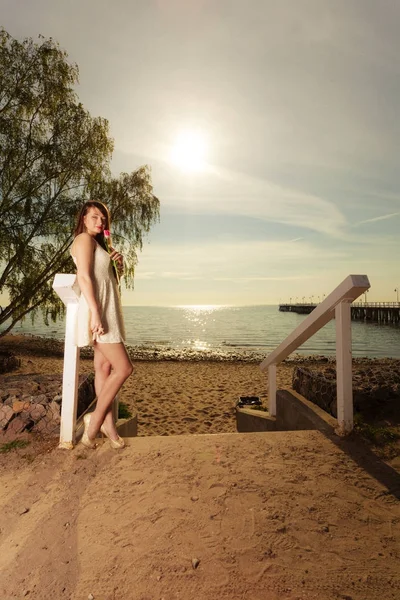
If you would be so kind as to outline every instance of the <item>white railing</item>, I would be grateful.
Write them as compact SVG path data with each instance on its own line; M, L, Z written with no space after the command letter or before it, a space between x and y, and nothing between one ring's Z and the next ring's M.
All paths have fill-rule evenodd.
M357 302L352 304L353 307L368 308L400 308L400 302Z
M268 370L269 400L269 412L271 416L276 416L276 366L323 327L334 317L336 318L336 360L337 382L337 417L338 423L337 434L345 435L351 432L353 428L352 360L351 335L351 303L371 287L367 275L349 275L335 290L325 298L279 346L263 360L260 366L262 371Z
M66 325L64 351L63 380L62 389L61 419L60 426L60 437L59 448L73 449L75 441L76 418L77 408L78 385L79 363L79 349L74 343L74 337L75 327L80 291L74 274L56 274L53 284L53 288L66 306Z

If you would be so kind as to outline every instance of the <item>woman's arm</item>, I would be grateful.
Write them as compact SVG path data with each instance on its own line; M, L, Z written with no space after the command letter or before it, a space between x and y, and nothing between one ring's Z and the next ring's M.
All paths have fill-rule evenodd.
M95 243L92 237L86 233L82 233L75 239L74 246L74 254L76 259L77 269L77 278L79 286L86 300L91 313L91 330L102 328L100 313L100 308L97 302L92 276L93 263L94 257Z

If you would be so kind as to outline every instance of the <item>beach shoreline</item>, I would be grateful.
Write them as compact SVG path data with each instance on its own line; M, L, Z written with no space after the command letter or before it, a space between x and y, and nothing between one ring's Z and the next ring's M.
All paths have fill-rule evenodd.
M141 346L125 345L132 361L158 361L223 362L232 363L237 362L259 364L268 356L269 352L262 352L250 350L240 350L230 351L218 349L194 349L189 347L177 348L169 346ZM64 357L64 339L28 334L18 334L10 333L0 338L0 351L5 351L42 356ZM291 366L308 364L335 363L337 359L335 355L293 353L280 363ZM389 357L352 357L353 364L387 364L400 365L400 359ZM89 359L93 358L93 349L89 347L80 348L80 358Z
M249 353L245 356L188 352L177 354L127 347L135 370L123 387L119 399L132 414L137 414L138 436L169 435L236 433L236 406L240 396L258 396L264 408L268 409L268 373L261 372L259 365L264 357ZM10 334L0 339L0 352L9 352L20 360L20 366L8 374L52 374L62 376L64 343L50 338ZM362 415L363 431L368 435L378 432L379 436L387 435L387 442L376 451L382 458L399 460L399 442L395 440L400 432L398 404L394 406L392 401L389 412L376 416ZM317 372L334 371L336 357L292 355L277 366L277 389L291 389L294 369L298 367L305 367ZM400 359L353 358L353 375L355 383L361 379L366 388L376 380L381 371L389 375L393 373L395 389L400 379ZM93 374L92 349L82 348L80 354L79 374ZM369 443L374 444L374 438Z

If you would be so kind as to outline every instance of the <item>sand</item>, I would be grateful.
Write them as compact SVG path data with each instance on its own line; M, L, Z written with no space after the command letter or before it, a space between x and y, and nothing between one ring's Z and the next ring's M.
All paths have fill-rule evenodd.
M219 362L160 361L133 361L134 372L121 391L120 398L134 414L138 413L138 436L194 434L236 432L235 407L240 395L258 395L265 406L267 403L267 376L260 371L258 364ZM12 373L62 373L63 361L62 357L43 356L24 352L18 352L22 366ZM290 387L293 366L279 366L278 371L278 385L282 388ZM91 359L80 359L80 373L93 373L93 363Z
M56 450L56 441L33 440L29 446L0 455L0 599L135 600L393 600L400 599L400 475L375 458L357 457L355 442L326 438L319 432L275 432L271 434L236 434L234 408L239 395L257 395L267 403L267 381L256 364L158 361L136 361L133 376L125 385L120 399L138 413L139 437L129 439L123 451L113 451L105 441L93 452L78 444L73 451ZM22 353L20 372L62 373L62 358ZM278 370L278 387L290 387L292 366L282 365ZM81 360L81 372L92 372L92 360Z

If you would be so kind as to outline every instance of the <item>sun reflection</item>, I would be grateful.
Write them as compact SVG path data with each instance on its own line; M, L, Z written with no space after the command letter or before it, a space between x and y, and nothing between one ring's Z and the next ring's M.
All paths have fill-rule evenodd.
M210 345L208 343L201 340L194 340L192 343L194 349L199 350L206 350L208 349Z
M227 305L199 304L198 305L192 304L194 305L178 305L177 308L182 308L188 310L192 310L193 312L197 311L201 312L202 311L212 311L224 308L225 308L230 305Z

